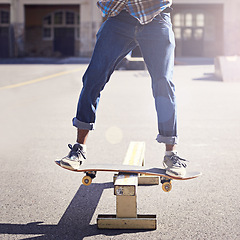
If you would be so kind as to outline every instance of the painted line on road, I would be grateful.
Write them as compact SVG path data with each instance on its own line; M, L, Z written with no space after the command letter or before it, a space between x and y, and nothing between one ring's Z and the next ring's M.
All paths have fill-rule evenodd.
M54 74L49 75L39 78L24 82L16 84L4 86L5 87L0 87L0 90L6 89L10 89L20 87L27 85L28 85L42 81L50 79L61 76L76 72L78 72L82 70L82 68L76 68L78 69L68 70L70 71L65 71Z

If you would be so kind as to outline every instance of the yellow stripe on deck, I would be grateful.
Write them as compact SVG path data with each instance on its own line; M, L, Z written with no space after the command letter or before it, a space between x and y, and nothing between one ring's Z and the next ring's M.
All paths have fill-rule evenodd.
M130 165L141 166L144 164L142 164L144 159L145 149L145 142L131 142L128 149L127 153L123 162L123 165Z

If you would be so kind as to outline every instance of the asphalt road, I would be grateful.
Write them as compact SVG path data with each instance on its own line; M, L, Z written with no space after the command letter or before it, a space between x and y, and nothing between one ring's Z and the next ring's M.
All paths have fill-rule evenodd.
M176 66L174 75L178 96L179 128L180 142L178 148L179 155L189 160L189 169L200 170L204 174L197 179L186 181L174 181L172 191L168 193L163 192L160 186L138 186L138 214L157 214L157 230L152 231L134 230L97 230L96 219L98 214L115 214L115 198L113 194L112 173L99 173L93 184L88 187L81 185L82 174L64 170L53 164L56 158L65 156L68 152L67 143L74 143L76 130L71 126L71 120L74 115L81 85L81 77L87 65L54 64L48 65L41 64L29 65L0 65L0 105L1 109L0 122L0 188L0 239L136 239L141 240L194 239L240 239L240 190L239 186L240 126L240 83L225 83L217 81L213 77L214 65ZM103 92L98 111L96 129L88 138L88 161L95 163L122 163L130 141L146 141L146 162L154 166L161 166L165 147L156 142L157 128L149 75L146 71L116 71Z

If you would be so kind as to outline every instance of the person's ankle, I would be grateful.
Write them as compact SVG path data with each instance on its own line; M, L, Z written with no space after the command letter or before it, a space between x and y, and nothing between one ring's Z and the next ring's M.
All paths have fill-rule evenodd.
M87 147L86 144L76 142L76 144L78 144L82 147L82 151L85 152L87 151Z
M173 151L165 151L165 156L168 156L177 155L177 151L175 150L171 150Z

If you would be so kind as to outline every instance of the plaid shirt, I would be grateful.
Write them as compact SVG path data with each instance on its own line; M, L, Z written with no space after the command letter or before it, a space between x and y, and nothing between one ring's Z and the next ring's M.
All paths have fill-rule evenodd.
M102 0L97 2L98 7L102 10L104 18L105 17L112 17L117 15L124 9L125 9L134 17L138 19L141 24L146 24L152 21L152 19L162 11L168 7L170 7L172 3L172 0Z

